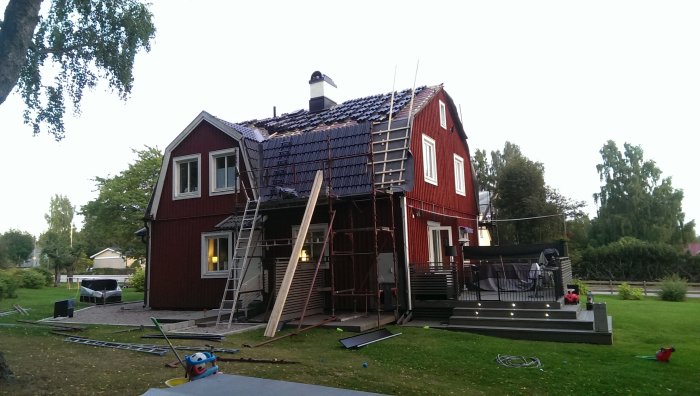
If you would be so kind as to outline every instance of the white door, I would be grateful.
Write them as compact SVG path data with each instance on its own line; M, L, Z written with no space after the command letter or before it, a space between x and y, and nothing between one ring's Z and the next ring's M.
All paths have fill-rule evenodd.
M441 226L440 223L429 221L428 224L428 242L430 267L436 269L446 269L450 268L451 257L445 256L445 246L452 245L452 228L448 226Z

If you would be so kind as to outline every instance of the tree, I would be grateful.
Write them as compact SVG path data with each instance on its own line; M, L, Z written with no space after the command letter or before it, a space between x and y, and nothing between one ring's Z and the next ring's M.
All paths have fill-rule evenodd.
M16 266L27 260L31 255L34 249L34 237L28 233L17 230L9 230L0 236L0 266L14 265Z
M25 105L24 122L31 125L35 135L40 132L43 123L57 141L64 137L63 119L66 99L71 101L75 114L80 114L80 104L85 88L94 88L100 79L106 80L110 89L116 91L121 99L126 100L131 92L133 81L133 68L136 54L143 49L150 52L150 43L156 32L148 6L136 0L53 0L46 15L40 15L42 0L10 0L5 10L4 21L0 22L0 106L17 85ZM47 76L52 76L52 83Z
M152 193L158 179L163 154L156 148L146 146L143 150L132 150L138 158L117 176L105 178L97 177L95 179L98 195L96 199L81 207L81 212L85 217L83 229L81 233L87 244L89 252L96 252L106 247L119 247L126 256L133 257L145 257L145 246L139 238L135 236L134 232L143 227L143 218Z
M642 148L628 143L624 143L624 152L620 151L615 142L610 140L601 148L602 163L596 166L602 184L599 193L594 194L594 199L599 206L598 215L592 222L591 239L595 245L604 245L616 241L625 236L632 237L644 241L683 245L695 238L694 221L686 223L682 207L683 192L672 187L671 177L661 179L662 173L653 160L645 161Z
M72 245L73 229L72 223L74 214L74 209L67 197L60 195L56 195L51 199L49 213L44 215L49 227L45 233L40 236L39 243L42 249L42 253L46 255L49 260L49 265L54 268L55 280L55 285L58 286L61 269L71 266L75 260L75 256Z
M544 181L544 167L541 163L532 161L524 156L519 146L510 142L506 142L503 151L492 151L490 164L484 150L477 150L474 158L475 168L482 189L494 192L495 220L505 220L498 223L498 244L515 244L551 241L563 237L564 221L576 219L584 215L581 209L586 205L582 202L573 201L563 196L555 189L546 185Z

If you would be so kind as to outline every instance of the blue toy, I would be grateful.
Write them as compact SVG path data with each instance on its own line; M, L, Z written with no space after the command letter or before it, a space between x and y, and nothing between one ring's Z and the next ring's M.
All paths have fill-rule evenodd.
M198 352L191 355L185 356L185 362L188 376L191 381L203 378L218 373L218 366L215 365L217 357L209 352ZM211 367L206 367L207 363L211 363Z

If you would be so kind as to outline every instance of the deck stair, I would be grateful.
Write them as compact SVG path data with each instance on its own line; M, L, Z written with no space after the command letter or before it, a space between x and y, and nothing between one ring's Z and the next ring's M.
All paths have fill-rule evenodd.
M470 332L507 338L562 342L576 342L598 344L612 344L612 331L606 332L596 331L593 312L579 309L578 305L571 305L563 306L558 302L529 301L525 302L479 301L462 301L454 302L451 311L446 311L446 301L436 302L435 312L449 312L449 318L444 318L439 327L448 330ZM421 307L419 312L429 312L428 307ZM608 315L608 328L612 329L611 319ZM421 303L421 305L429 304L428 300ZM427 317L423 319L436 319Z

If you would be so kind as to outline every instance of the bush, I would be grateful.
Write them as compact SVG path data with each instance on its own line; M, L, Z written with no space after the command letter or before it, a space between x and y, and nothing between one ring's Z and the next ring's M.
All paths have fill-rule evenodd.
M586 296L589 290L587 284L583 281L579 279L577 279L573 281L574 285L578 286L579 296L581 296L582 300L585 301Z
M16 278L18 282L19 287L30 289L40 289L46 285L46 280L42 273L30 269L21 271L16 274Z
M17 298L16 290L19 285L17 281L13 275L8 271L0 271L0 300L4 297L11 298Z
M642 289L638 287L632 287L627 283L623 281L618 288L618 294L622 300L641 300L643 295Z
M661 280L660 290L658 293L662 300L669 301L684 301L686 298L688 287L687 280L675 273L666 277Z
M141 268L137 268L134 273L129 280L129 286L134 288L137 292L143 292L145 289L145 271Z
M54 273L53 273L47 269L40 267L35 267L30 269L30 271L33 271L39 273L44 279L44 285L47 286L52 286L54 283Z

